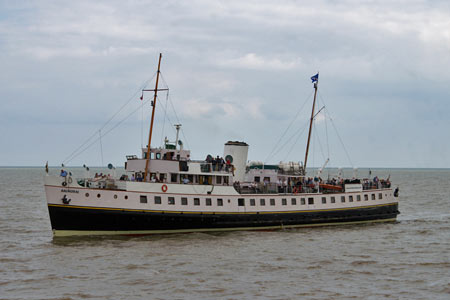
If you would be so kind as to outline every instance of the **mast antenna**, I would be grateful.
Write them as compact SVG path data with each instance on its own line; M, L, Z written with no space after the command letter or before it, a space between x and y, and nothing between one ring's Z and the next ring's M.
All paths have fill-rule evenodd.
M308 155L309 150L310 142L311 135L313 122L315 115L314 115L316 99L318 86L319 72L317 74L311 77L312 83L314 83L314 88L315 90L311 116L309 130L307 143L305 155L304 166L303 165L304 174L306 174L306 170Z

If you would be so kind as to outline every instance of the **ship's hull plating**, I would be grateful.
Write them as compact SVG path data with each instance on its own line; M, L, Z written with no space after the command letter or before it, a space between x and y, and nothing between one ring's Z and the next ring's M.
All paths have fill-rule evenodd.
M115 234L130 235L185 232L195 232L241 230L259 230L346 224L372 222L382 222L395 221L398 211L398 203L392 203L351 208L339 209L329 209L310 211L269 212L251 213L232 213L178 212L114 209L107 208L49 204L48 206L52 228L55 236L74 235L104 235Z

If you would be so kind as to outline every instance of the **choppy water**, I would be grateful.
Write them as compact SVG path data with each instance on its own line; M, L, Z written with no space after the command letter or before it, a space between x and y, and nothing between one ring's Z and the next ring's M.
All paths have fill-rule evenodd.
M400 214L397 223L288 230L267 232L237 232L210 234L191 234L138 237L52 238L43 186L43 169L0 168L0 299L256 299L450 299L450 170L376 170L373 175L390 173L395 186L400 186Z

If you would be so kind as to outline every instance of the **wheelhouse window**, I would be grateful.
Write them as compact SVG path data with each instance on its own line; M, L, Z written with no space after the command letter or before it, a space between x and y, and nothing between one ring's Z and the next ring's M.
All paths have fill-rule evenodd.
M314 198L310 197L309 199L308 197L308 205L313 205L314 203Z
M175 205L175 198L173 197L168 197L168 204L171 205Z
M282 205L287 205L287 199L286 198L282 198Z
M161 204L161 197L159 196L155 196L154 199L154 203L157 204Z
M211 198L206 198L205 202L206 206L211 206L212 204Z
M255 206L255 199L250 199L250 206Z
M188 199L186 197L182 197L181 200L181 205L188 205Z
M275 199L270 199L270 204L271 206L275 206Z
M223 199L218 198L217 201L217 206L223 206Z
M296 199L297 198L292 198L291 201L291 205L296 205L297 204Z
M238 206L244 206L245 204L245 199L243 198L238 198Z
M194 204L195 206L199 206L200 204L200 199L198 198L194 198Z
M265 206L265 199L260 199L260 204L261 206Z
M140 198L140 203L147 203L147 196L145 195L141 195Z

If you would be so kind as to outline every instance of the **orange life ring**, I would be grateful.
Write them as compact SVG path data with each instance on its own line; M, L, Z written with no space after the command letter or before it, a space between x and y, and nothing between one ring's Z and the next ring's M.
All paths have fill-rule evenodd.
M165 184L163 184L161 188L163 192L166 192L168 189L167 185Z

